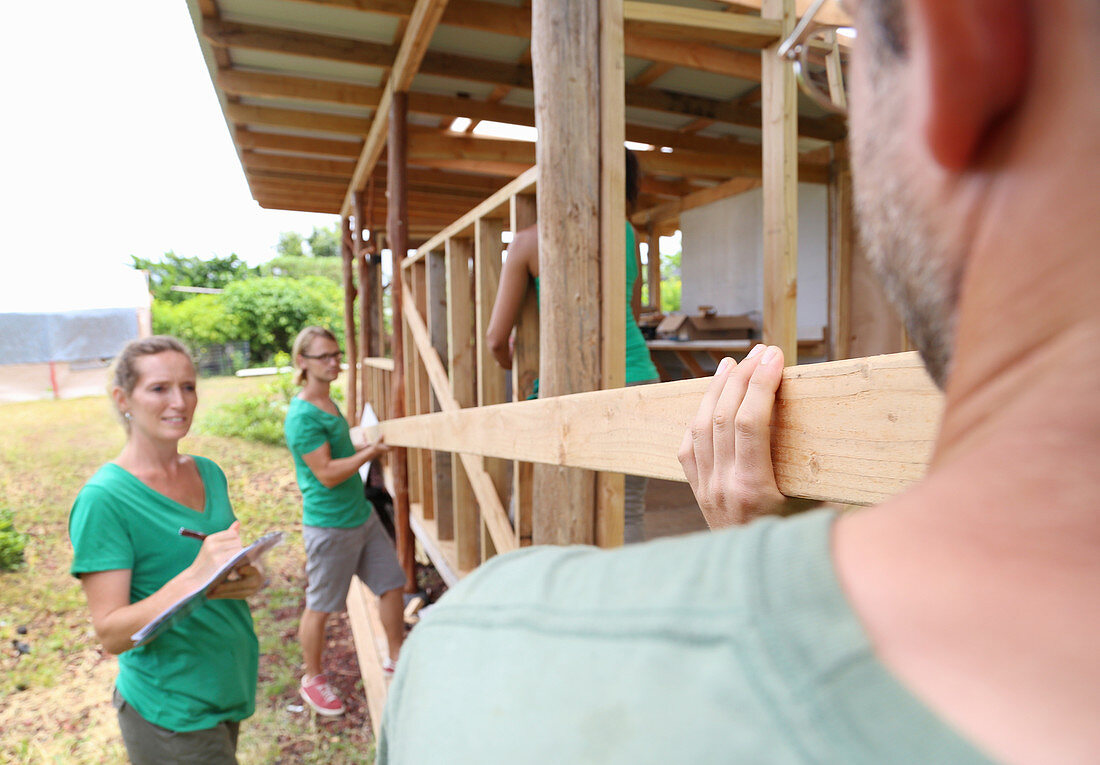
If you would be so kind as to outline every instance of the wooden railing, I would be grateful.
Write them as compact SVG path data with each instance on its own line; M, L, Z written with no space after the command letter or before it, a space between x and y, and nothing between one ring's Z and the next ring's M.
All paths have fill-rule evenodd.
M402 263L407 417L381 423L387 444L408 447L409 493L417 534L458 578L496 552L506 552L530 543L532 524L531 463L544 463L614 473L627 473L680 481L686 480L675 455L708 381L700 379L526 401L538 369L538 318L533 289L517 326L510 400L506 393L505 375L489 352L484 337L500 277L503 229L518 230L534 222L534 167L428 241ZM780 393L773 433L773 458L781 490L787 495L852 504L870 504L896 493L924 474L943 402L915 353L906 353L787 368ZM364 373L371 376L382 363L367 361Z
M395 363L389 358L369 357L361 360L360 365L360 378L362 382L362 394L365 402L370 404L377 418L381 420L390 416L392 400L392 377Z
M506 373L492 357L484 338L500 278L505 227L514 232L535 222L533 189L537 176L533 167L424 244L401 264L405 289L402 299L406 354L406 412L412 416L507 403ZM451 555L450 567L463 574L496 552L505 552L531 542L531 466L500 458L487 459L461 449L433 450L415 447L427 444L401 443L411 447L408 460L410 507L428 544ZM538 327L537 306L533 288L526 298L517 326L512 375L512 399L521 401L531 392L538 367ZM505 508L512 504L514 522Z

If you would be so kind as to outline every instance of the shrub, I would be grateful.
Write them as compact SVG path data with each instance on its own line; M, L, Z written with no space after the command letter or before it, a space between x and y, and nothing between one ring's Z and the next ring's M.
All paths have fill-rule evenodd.
M8 509L0 509L0 571L8 571L16 568L24 562L24 550L27 540L27 535L17 531L14 526L12 512Z
M157 300L153 303L153 329L155 334L168 334L177 337L193 350L208 345L223 344L241 336L236 330L235 317L227 310L221 295L204 294L191 297L181 302L173 303Z
M206 415L201 424L201 430L211 435L240 438L270 445L285 446L283 427L289 402L300 389L293 383L291 374L283 373L275 376L272 381L264 385L260 394L244 396L234 401L218 406ZM330 392L333 400L342 405L345 396L342 388L333 385ZM276 354L276 364L285 365L290 356L286 354Z
M236 337L249 340L253 363L261 363L280 351L288 351L297 333L305 326L318 325L326 327L333 331L339 342L343 343L343 296L341 288L332 282L318 276L311 276L300 279L273 277L246 280L232 283L221 296L226 310L235 320Z
M262 393L256 395L244 396L234 401L219 406L207 414L202 423L202 430L213 435L227 437L236 437L271 445L285 445L283 427L289 402L297 391L290 374L278 374L273 381L264 386Z

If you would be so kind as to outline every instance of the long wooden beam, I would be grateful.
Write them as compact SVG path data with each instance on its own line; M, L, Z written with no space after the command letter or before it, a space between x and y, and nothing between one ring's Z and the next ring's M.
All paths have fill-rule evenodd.
M636 21L628 16L625 20L624 44L626 55L674 66L682 66L745 79L760 80L759 58L751 53L693 41L677 41L671 45L669 40L645 34L648 25L644 17ZM457 27L516 37L529 37L531 33L531 19L529 7L512 6L478 0L451 0L440 23ZM350 0L296 0L313 4L334 5L407 18L412 5L411 0L374 4ZM750 34L741 41L753 44L759 42L758 37Z
M384 55L393 52L393 47L376 43L354 42L345 39L306 33L293 33L267 27L206 19L203 26L203 34L214 46L237 47L336 61L362 64L377 61ZM662 112L708 118L758 129L762 123L760 111L750 106L631 85L625 91L626 106L651 109ZM529 89L534 89L530 66L439 52L426 52L418 71L437 76ZM800 135L827 141L840 140L846 133L844 122L831 118L818 119L804 118L799 121ZM381 102L389 91L385 89L378 108L383 111ZM368 47L364 50L355 49L359 45Z
M833 2L827 2L819 11L816 19L822 23L840 26L853 26L853 20L843 9L839 3ZM723 3L735 10L752 11L760 12L763 0L714 0L718 2ZM795 7L795 13L800 19L807 11L815 0L796 0Z
M383 89L294 76L265 74L232 70L219 72L218 85L228 94L243 96L311 101L375 108L381 98ZM466 117L472 120L491 120L532 127L535 123L534 109L476 99L423 93L409 93L409 112L429 114L444 117ZM680 149L716 154L742 151L747 145L735 139L710 137L636 124L626 124L626 140ZM285 126L313 126L317 129L341 132L331 129L340 122L327 123L314 112L277 109L273 107L233 107L234 121ZM760 57L756 54L753 58L759 68ZM351 142L340 148L345 154ZM309 153L327 153L322 150ZM326 139L301 139L322 141ZM363 132L354 132L357 137Z
M899 492L923 476L930 457L942 409L942 396L928 377L916 352L786 368L772 428L772 456L780 489L789 496L854 504L873 504ZM387 443L606 471L621 472L678 481L686 481L676 455L681 441L710 380L705 378L446 412L386 422L381 427Z
M416 255L405 259L402 263L402 267L407 267L429 252L442 246L448 238L470 230L479 219L486 217L508 205L511 198L531 188L536 183L538 176L538 167L531 167L436 235L418 249Z
M394 59L393 70L384 90L347 191L343 207L344 212L351 208L354 192L362 190L379 159L384 144L389 110L395 93L406 93L425 56L430 40L448 0L416 0L400 46Z
M742 193L760 186L760 180L753 178L737 178L716 186L688 194L676 201L640 211L632 216L631 220L635 225L644 227L654 224L678 219L682 212Z
M658 37L669 37L691 41L703 40L724 45L759 49L777 42L780 34L780 26L775 20L742 14L734 14L631 0L625 0L623 4L624 17L638 29Z

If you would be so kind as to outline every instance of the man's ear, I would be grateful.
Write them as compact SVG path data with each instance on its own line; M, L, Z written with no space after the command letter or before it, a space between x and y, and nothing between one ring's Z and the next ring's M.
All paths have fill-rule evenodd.
M1023 94L1028 73L1030 47L1029 22L1029 0L913 0L911 17L910 54L921 69L918 76L925 78L923 100L921 104L925 140L934 159L948 170L959 171L966 169L977 157L988 134L1017 103Z

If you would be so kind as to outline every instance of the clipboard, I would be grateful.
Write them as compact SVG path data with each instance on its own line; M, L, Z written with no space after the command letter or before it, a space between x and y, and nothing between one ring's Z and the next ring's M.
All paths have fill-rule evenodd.
M254 563L268 551L283 541L284 534L280 530L266 534L239 552L224 564L203 584L171 605L131 636L134 648L149 643L173 625L192 613L206 601L207 597L212 590L225 581L233 570L246 563Z

